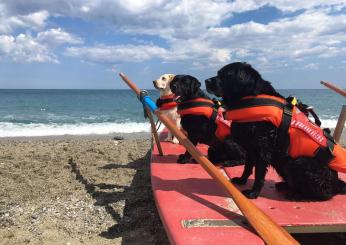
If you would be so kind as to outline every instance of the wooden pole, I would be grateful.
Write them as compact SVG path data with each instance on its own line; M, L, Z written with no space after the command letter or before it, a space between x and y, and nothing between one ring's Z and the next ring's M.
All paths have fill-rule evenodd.
M149 119L151 126L151 130L155 140L156 144L158 148L159 154L161 156L163 156L163 152L159 138L155 123L152 115L150 109L149 110L146 106L145 108L146 112L149 118Z
M151 124L151 128L154 135L155 140L159 151L159 153L162 157L163 153L162 148L159 139L158 134L156 128L155 123L152 116L151 112L146 105L145 109L149 118L149 120ZM136 85L132 83L133 84L128 84L128 85L136 94L138 98L140 94L140 91ZM119 74L122 78L123 75L125 78L125 75L121 73Z
M201 153L175 125L169 118L162 114L155 108L155 109L149 106L165 126L171 131L173 135L177 137L182 145L187 149L192 156L225 190L232 198L251 225L267 244L279 245L280 244L299 244L289 233L276 223L268 216L264 212L258 208L239 191L216 167ZM137 86L133 83L122 73L118 74L128 86L139 96L140 91Z
M329 88L335 92L338 93L343 96L346 97L346 92L345 90L338 87L330 83L325 81L321 81L320 83Z
M346 105L343 105L342 108L337 124L333 134L333 139L334 137L335 141L339 143L340 138L345 124L346 118Z
M339 142L345 123L346 119L346 105L343 105L336 127L333 134L333 138L334 138L336 142ZM338 93L343 96L346 97L346 90L340 88L330 83L325 81L321 81L320 83L329 88L335 92Z

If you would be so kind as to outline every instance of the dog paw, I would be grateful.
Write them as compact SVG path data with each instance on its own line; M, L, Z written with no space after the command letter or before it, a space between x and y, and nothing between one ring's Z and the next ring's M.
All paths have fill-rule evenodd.
M236 177L231 179L232 183L234 183L238 185L245 185L247 181L248 180L240 177Z
M172 142L172 143L177 144L179 144L179 140L175 137L173 137Z
M258 191L250 190L243 190L242 192L247 198L251 199L255 199L259 196L259 192Z
M289 189L289 187L287 183L288 182L279 182L275 184L275 189L278 191L285 191Z
M182 154L180 155L179 156L177 162L181 164L184 164L190 162L190 157L185 155L186 154Z

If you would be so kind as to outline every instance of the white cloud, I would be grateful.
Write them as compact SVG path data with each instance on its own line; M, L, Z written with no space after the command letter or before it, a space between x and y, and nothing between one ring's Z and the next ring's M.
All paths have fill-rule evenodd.
M65 44L81 44L83 43L82 39L64 31L60 28L56 28L58 29L50 29L44 32L40 32L37 36L37 40L46 44L48 44L51 46L55 46Z
M166 62L195 61L190 63L200 66L217 65L235 60L252 60L264 66L274 63L278 65L286 65L290 62L303 62L306 57L324 58L345 55L346 37L346 14L332 12L346 7L346 2L342 0L313 0L309 1L293 0L289 1L281 0L237 0L233 1L219 0L202 0L198 1L186 0L145 0L141 1L133 0L128 1L114 0L52 0L48 1L34 0L7 0L0 4L0 32L5 33L11 38L10 32L17 28L23 27L41 32L32 40L44 46L49 57L54 57L52 48L58 45L67 44L73 45L83 43L80 39L58 28L42 31L47 26L49 16L72 17L103 24L116 35L119 32L133 35L144 34L158 36L166 42L167 47L163 48L153 44L125 45L92 45L84 47L69 47L64 54L93 62L107 63L125 61L141 61L153 58L159 58ZM264 6L272 6L283 12L294 12L301 9L301 14L293 17L276 20L267 24L263 24L252 21L245 23L229 26L221 26L227 18L232 18L233 14L259 9ZM9 46L0 43L2 50L9 50Z
M112 1L106 0L52 0L48 1L32 0L23 1L17 0L6 1L6 17L30 14L36 11L46 10L52 15L56 15L81 18L85 20L102 23L114 30L120 30L128 33L158 35L163 37L170 36L177 37L193 35L197 35L208 27L218 25L227 17L231 15L230 8L231 4L225 0L202 0L198 1L182 0L145 0L139 1L135 0L127 1L116 0Z
M55 56L49 50L47 47L37 42L37 40L29 35L24 34L20 34L16 37L4 35L0 35L0 51L2 54L2 58L10 58L12 61L20 63L45 62L59 63Z
M153 58L165 58L168 54L167 50L157 46L147 45L118 45L112 46L98 45L100 46L88 47L71 47L66 49L65 53L67 56L76 57L90 62L101 63L111 63L134 62L138 62L146 60Z
M16 29L19 28L26 28L34 30L40 30L45 27L46 23L47 18L48 20L49 15L48 11L44 10L26 14L27 15L23 15L9 16L5 7L3 4L0 4L0 33L10 33Z
M51 29L44 32L39 32L35 38L29 34L20 34L16 36L8 35L0 35L0 53L2 57L2 60L11 60L18 63L28 63L37 62L41 63L44 62L59 63L58 59L54 53L54 48L60 45L67 44L77 44L82 43L81 39L77 38L66 32L60 29Z
M81 18L91 19L101 21L126 33L157 35L166 40L169 46L162 57L163 61L171 62L193 60L200 66L217 65L229 62L233 59L254 59L260 64L267 65L273 62L287 66L287 62L298 62L310 56L323 57L340 55L344 54L345 38L345 15L329 15L330 11L346 6L346 2L333 0L327 2L322 0L310 1L284 1L280 0L274 1L218 1L166 1L162 0L132 1L127 4L121 1L106 2L108 1L90 1L83 6L88 6L88 15L81 14ZM307 10L298 16L274 21L268 24L262 24L251 21L246 23L226 27L219 26L223 21L236 13L257 9L268 4L282 11L296 11L302 9ZM136 50L135 46L130 46L126 50L130 48ZM152 58L159 56L152 54Z
M231 5L231 11L238 13L248 11L255 10L262 7L266 5L274 7L284 12L292 12L303 9L308 10L318 7L325 7L332 8L338 10L346 6L346 2L342 0L311 0L307 1L297 0L288 0L290 1L284 0L234 0Z
M18 18L23 21L24 24L25 22L25 27L31 27L35 29L39 29L43 28L46 24L46 21L49 16L49 12L44 10L42 11L31 13L25 16L19 16Z
M0 36L0 54L6 54L10 53L14 46L15 38L11 36L1 35Z
M242 59L246 58L251 59L261 57L265 58L265 63L272 62L277 62L278 58L282 62L302 60L311 57L321 58L322 57L331 57L345 55L346 37L346 29L339 28L346 25L346 15L332 15L316 10L311 10L295 17L278 20L267 24L263 24L251 22L225 27L210 28L204 35L195 40L196 42L209 43L211 47L229 49L232 56L236 59ZM257 59L258 63L261 60Z
M304 68L310 70L317 70L319 67L319 65L315 63L310 63L306 65L305 64Z

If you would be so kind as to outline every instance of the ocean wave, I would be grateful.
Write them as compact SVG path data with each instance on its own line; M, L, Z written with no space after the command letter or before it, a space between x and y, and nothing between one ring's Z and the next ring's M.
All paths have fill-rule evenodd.
M69 135L81 135L98 134L121 133L129 133L150 132L150 124L146 122L140 123L135 122L121 123L93 123L89 124L85 123L77 124L59 124L49 123L51 124L36 123L28 124L18 123L0 122L0 137L18 137L25 136L23 137L34 136L46 136Z
M108 122L100 123L90 123L68 124L62 124L50 123L46 124L42 123L34 123L28 124L20 123L4 122L0 122L0 137L18 137L41 136L73 135L105 134L114 133L129 133L150 132L150 126L149 122L135 122L113 123ZM327 119L321 118L322 126L323 128L327 128L334 129L337 123L337 119ZM162 124L159 131L160 131L164 128Z
M321 118L321 126L322 128L326 128L335 129L336 125L338 120L336 119L325 119Z

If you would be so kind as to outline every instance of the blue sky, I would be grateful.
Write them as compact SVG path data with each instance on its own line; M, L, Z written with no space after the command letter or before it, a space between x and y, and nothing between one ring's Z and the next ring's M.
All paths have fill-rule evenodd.
M203 84L205 79L216 74L217 70L231 62L244 61L256 68L266 80L270 81L277 88L322 88L319 80L326 80L346 88L346 2L334 0L289 1L243 0L228 1L220 0L185 0L181 1L149 0L130 0L126 1L96 0L1 0L0 5L0 88L54 88L105 89L126 88L117 76L118 72L122 71L143 88L152 88L152 81L164 73L189 74L197 77Z

